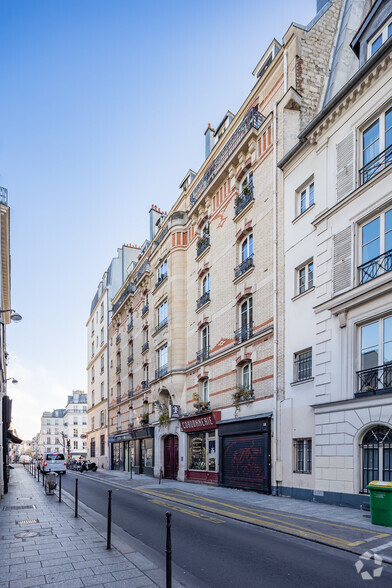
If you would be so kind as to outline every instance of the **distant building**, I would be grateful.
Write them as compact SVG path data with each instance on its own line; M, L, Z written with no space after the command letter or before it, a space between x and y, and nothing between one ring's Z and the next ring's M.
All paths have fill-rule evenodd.
M70 440L70 449L66 449L67 456L70 455L71 459L76 459L80 457L87 458L87 394L81 391L74 391L68 398L66 407L64 411L63 423L64 433L66 441Z
M65 443L66 435L64 429L64 419L65 409L57 409L52 411L46 411L42 414L41 421L41 426L38 444L38 452L42 455L45 453L65 453Z

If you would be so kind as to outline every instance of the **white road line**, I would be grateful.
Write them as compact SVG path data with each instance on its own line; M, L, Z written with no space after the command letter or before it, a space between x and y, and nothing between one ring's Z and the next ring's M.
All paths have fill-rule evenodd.
M376 547L372 548L371 547L371 551L375 552L379 552L389 548L390 547L392 547L392 541L390 541L386 543Z

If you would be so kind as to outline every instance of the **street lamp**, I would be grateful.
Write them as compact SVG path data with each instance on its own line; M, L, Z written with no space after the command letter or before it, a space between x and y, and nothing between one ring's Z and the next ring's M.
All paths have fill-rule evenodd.
M12 381L12 384L14 384L18 383L18 379L17 381L16 379L12 377L13 378L9 377L11 378L8 378L4 381L6 382L10 380Z
M4 310L0 310L0 313L4 313L9 312L11 313L10 318L12 322L19 322L22 320L22 316L14 310L12 309L6 309Z

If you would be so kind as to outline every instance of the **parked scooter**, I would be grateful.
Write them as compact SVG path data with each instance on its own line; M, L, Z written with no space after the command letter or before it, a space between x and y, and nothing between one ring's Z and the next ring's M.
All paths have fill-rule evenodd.
M84 460L81 464L80 469L81 472L88 471L97 471L97 466L95 462L85 461Z

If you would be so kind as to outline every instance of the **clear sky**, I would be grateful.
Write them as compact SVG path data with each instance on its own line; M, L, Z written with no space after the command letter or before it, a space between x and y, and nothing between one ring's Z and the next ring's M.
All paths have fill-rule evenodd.
M9 377L16 377L20 383L7 386L13 401L14 424L19 435L26 439L38 432L42 411L65 406L66 395L74 389L87 390L86 365L87 361L86 324L95 290L117 247L125 243L142 244L148 236L148 212L152 203L167 211L179 195L178 185L189 168L197 171L204 157L204 132L208 124L217 125L228 109L236 112L255 82L251 72L274 37L280 41L292 21L306 25L316 13L316 0L262 2L258 1L200 0L193 2L176 0L140 2L128 0L0 0L0 185L8 188L11 213L12 305L23 317L23 322L8 326Z

